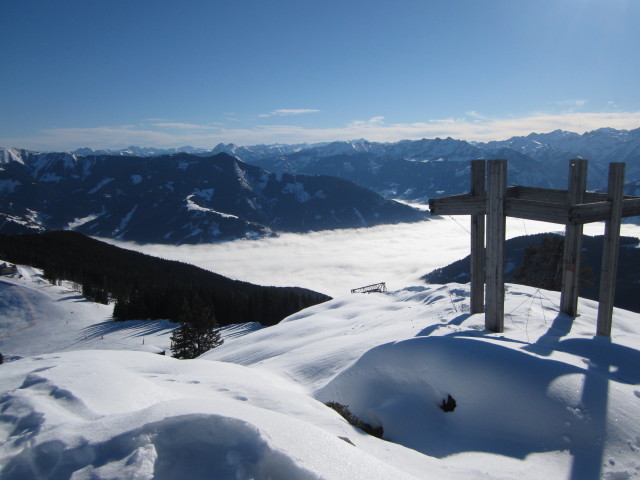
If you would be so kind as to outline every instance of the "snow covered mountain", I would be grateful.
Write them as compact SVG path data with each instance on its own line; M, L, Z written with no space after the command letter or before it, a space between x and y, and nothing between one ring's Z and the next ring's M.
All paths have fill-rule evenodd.
M608 127L580 134L558 130L548 133L532 133L525 137L514 137L505 141L469 142L449 138L424 139L416 141L407 140L394 143L380 143L361 140L311 144L239 146L232 144L220 144L209 151L188 150L198 155L224 152L272 172L335 175L371 189L389 198L423 202L436 196L464 193L468 190L467 162L473 159L505 158L509 160L509 183L552 188L566 188L569 159L584 158L590 160L588 183L589 189L605 189L609 162L627 162L626 178L630 182L640 180L640 128L633 130L616 130ZM130 147L117 153L126 156L135 151L138 155L157 155L160 150ZM84 149L74 153L85 153Z
M179 360L155 354L167 348L170 326L159 322L111 322L104 308L80 300L75 292L42 284L37 272L21 266L22 277L6 278L0 285L0 347L11 358L0 367L0 477L9 480L35 478L112 479L247 479L359 480L504 478L578 480L633 478L640 469L640 374L640 320L637 314L615 309L612 339L594 337L597 303L580 300L581 316L573 320L557 313L559 293L507 284L505 333L495 334L484 330L483 314L468 314L468 287L460 284L413 286L385 294L347 295L296 313L274 326L256 330L251 325L224 331L225 343L195 360ZM324 404L331 401L347 405L355 416L383 430L382 440L363 433ZM449 395L457 402L454 411L444 412L440 406Z
M627 194L637 194L640 177L640 129L622 130L604 128L583 134L559 131L484 143L472 143L451 138L379 143L361 140L311 144L238 146L233 144L220 144L210 150L189 147L167 150L133 147L118 151L79 150L73 153L37 153L14 149L0 149L0 232L63 228L77 229L87 234L145 242L198 243L237 238L254 238L284 231L308 231L420 220L424 216L408 208L379 198L425 203L431 198L467 192L469 188L469 160L505 158L509 161L508 183L549 188L567 188L568 160L578 157L589 159L588 189L606 189L609 161L626 162Z
M389 223L417 221L425 218L425 214L409 207L383 198L373 192L341 179L329 177L270 173L223 153L206 158L184 153L157 157L97 156L82 156L66 153L37 153L20 150L2 150L0 172L0 219L0 231L5 233L59 229L74 229L90 235L147 243L202 243L238 238L254 238L285 231L304 231L365 226Z
M430 198L467 192L469 188L468 161L475 159L488 159L503 158L509 161L509 183L548 188L567 188L568 161L573 158L590 159L588 187L592 189L606 189L609 162L627 162L626 178L629 182L640 179L640 129L625 131L602 129L580 135L558 131L547 134L533 134L500 142L474 143L448 138L427 139L384 144L363 141L349 142L337 142L341 148L335 144L311 146L307 149L285 155L265 155L258 161L253 158L246 160L272 171L285 171L309 174L322 173L348 179L390 198L424 202Z

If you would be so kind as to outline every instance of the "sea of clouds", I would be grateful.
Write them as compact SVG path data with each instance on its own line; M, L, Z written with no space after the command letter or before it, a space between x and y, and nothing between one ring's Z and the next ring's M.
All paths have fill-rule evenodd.
M390 291L422 283L419 277L470 254L469 216L459 216L431 220L417 223L315 232L304 234L283 233L276 237L257 240L239 240L215 244L183 245L138 244L104 239L114 245L167 259L190 263L231 278L263 285L304 287L336 297L349 293L351 289L384 281ZM563 226L513 218L507 218L507 238L546 232L563 232ZM585 224L584 233L588 235L603 235L604 223ZM640 237L640 226L625 223L622 227L622 235Z

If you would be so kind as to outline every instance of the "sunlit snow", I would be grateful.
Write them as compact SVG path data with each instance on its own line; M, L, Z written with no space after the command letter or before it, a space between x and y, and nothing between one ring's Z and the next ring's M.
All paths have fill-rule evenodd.
M185 198L187 205L187 210L194 211L198 211L216 214L224 218L232 218L237 219L240 217L230 214L223 213L206 207L202 207L195 203L192 199L196 194L191 194Z
M22 277L3 277L0 286L0 348L6 359L0 370L0 476L4 479L47 478L99 479L115 478L262 479L466 479L631 479L640 473L640 315L615 309L612 339L594 337L597 302L580 300L577 320L558 313L559 293L507 284L504 334L485 331L483 314L470 315L467 284L425 285L417 281L396 285L390 293L338 294L335 299L296 313L273 327L236 326L225 329L225 343L195 360L177 360L153 352L167 351L170 322L112 322L109 307L85 302L70 286L48 286L35 270L21 266ZM365 422L384 429L383 440L364 434L323 404L329 400L344 403ZM444 222L422 243L444 265L454 253L439 252L451 222ZM326 260L325 285L335 276L333 264L347 257L328 257L325 239L311 235L304 244ZM362 251L384 236L381 228L350 233L363 239ZM255 246L263 256L280 255L278 244L260 240ZM387 236L386 246L392 258L400 258L390 245L412 255L403 242ZM456 402L455 411L445 412L439 407L449 394ZM413 256L414 269L405 279L429 269ZM345 249L352 246L345 236L332 232ZM351 251L358 259L365 259L365 253ZM386 231L400 233L399 225ZM253 242L244 242L244 253ZM394 284L403 278L394 273ZM451 251L458 240L450 239Z

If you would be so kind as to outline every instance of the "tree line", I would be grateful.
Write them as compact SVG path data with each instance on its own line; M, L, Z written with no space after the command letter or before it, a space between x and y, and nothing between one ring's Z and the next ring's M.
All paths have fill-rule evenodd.
M561 286L564 243L564 235L544 233L513 238L506 241L505 281L517 283L550 290L560 290ZM640 280L640 242L639 238L620 236L618 263L614 306L640 313L640 296L637 291ZM603 240L603 236L582 235L582 241L579 296L594 300L599 299L600 274ZM454 282L464 283L469 281L470 257L468 256L445 267L436 269L421 278L428 283L436 284Z
M166 260L113 246L72 231L55 231L36 234L0 235L0 258L9 262L34 266L43 270L43 276L53 283L66 280L82 285L82 294L92 301L106 303L114 302L113 316L116 320L139 319L169 319L176 322L209 323L207 319L214 318L217 325L222 326L237 323L258 322L264 325L274 325L287 316L307 307L329 300L328 296L313 291L295 287L269 287L233 280L186 263Z

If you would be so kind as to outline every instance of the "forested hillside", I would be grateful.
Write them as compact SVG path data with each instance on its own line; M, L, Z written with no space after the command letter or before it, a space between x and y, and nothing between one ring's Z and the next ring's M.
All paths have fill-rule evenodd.
M560 290L561 286L563 246L564 237L556 234L537 234L517 237L506 241L505 281L551 290ZM637 294L637 286L640 281L640 249L637 248L640 242L638 238L622 236L620 240L616 290L614 306L640 312L640 298ZM603 237L583 235L582 243L580 297L597 300L599 295L600 273ZM469 281L470 257L468 256L447 266L433 271L422 277L427 283L436 284L454 282L464 283Z
M216 323L221 326L235 323L258 322L264 325L272 325L289 315L302 309L329 300L328 296L308 290L294 287L267 287L234 280L185 263L165 260L109 245L76 232L59 231L39 234L15 235L0 235L0 259L19 264L27 264L43 269L45 278L51 281L69 280L82 285L83 294L92 300L104 303L115 301L113 315L116 320L139 319L167 319L178 321L197 318L197 311L205 306L213 307Z

